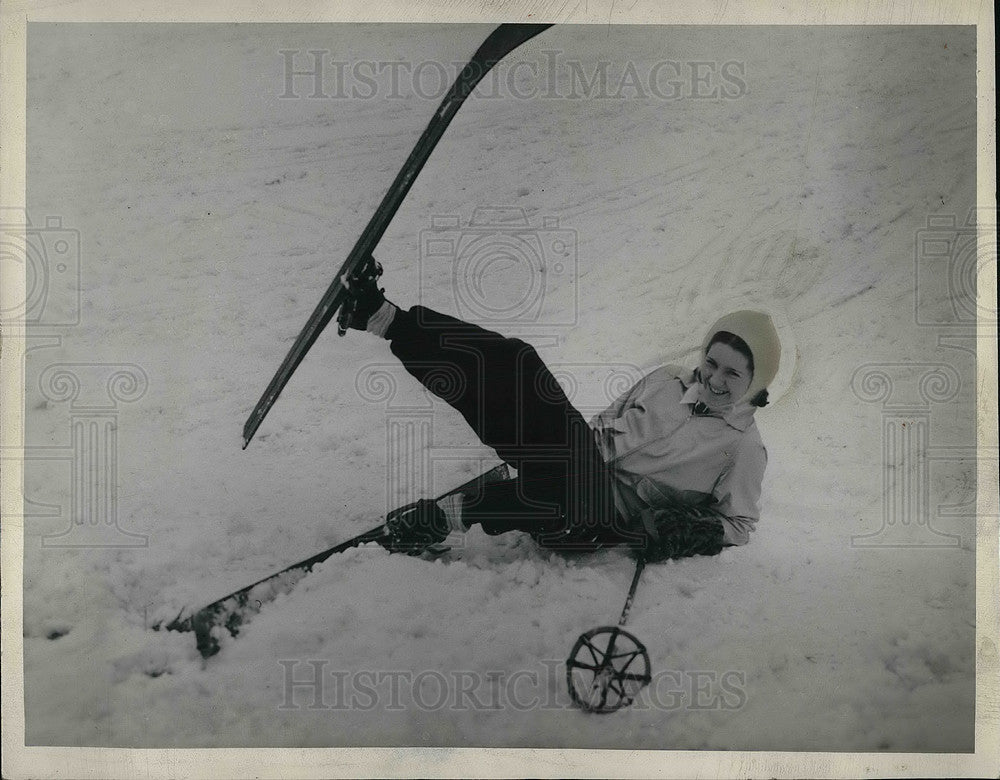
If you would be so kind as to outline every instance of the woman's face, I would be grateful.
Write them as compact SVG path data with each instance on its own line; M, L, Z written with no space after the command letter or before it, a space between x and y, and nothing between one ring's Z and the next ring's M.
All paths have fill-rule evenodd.
M717 410L730 406L746 394L752 379L752 375L747 358L729 345L718 342L711 346L703 360L700 371L702 380L700 398L710 409Z

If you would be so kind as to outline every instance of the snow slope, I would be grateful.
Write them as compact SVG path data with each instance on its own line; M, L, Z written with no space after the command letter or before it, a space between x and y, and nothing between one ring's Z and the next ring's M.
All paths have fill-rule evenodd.
M138 746L436 745L871 751L966 751L974 748L974 519L960 506L975 498L975 463L968 458L935 465L927 505L960 507L934 527L961 538L957 547L926 547L929 529L913 521L891 538L902 546L860 547L852 539L881 529L884 408L861 400L851 377L865 364L945 363L963 381L954 399L932 406L930 437L936 447L974 444L974 359L937 343L942 329L914 324L914 241L929 215L965 215L975 203L974 32L958 28L553 28L518 52L528 62L558 57L557 86L572 92L572 61L588 75L604 60L646 75L664 59L682 64L680 96L479 97L463 107L378 247L390 299L462 315L452 264L420 255L433 216L459 215L464 226L476 207L520 206L535 228L549 217L576 234L576 273L549 273L540 321L489 323L535 343L588 415L609 402L609 374L637 375L661 362L690 361L710 321L730 309L757 303L774 311L795 361L780 398L757 417L770 456L760 526L748 547L646 569L629 625L648 645L657 682L630 710L599 719L568 707L561 663L580 632L616 619L633 571L618 551L571 559L544 553L523 537L489 538L474 528L443 562L403 559L370 546L333 558L262 611L217 657L203 663L190 636L147 630L153 621L205 602L374 525L387 507L447 489L494 462L460 419L402 375L384 344L365 334L323 334L246 452L239 448L245 418L437 105L404 78L394 98L381 85L372 99L310 98L305 80L286 98L283 51L326 50L337 61L461 61L487 33L483 27L32 25L28 43L28 199L34 224L53 214L81 235L80 323L34 331L59 337L28 352L26 446L66 450L72 408L43 394L41 375L55 363L134 364L149 378L142 398L117 406L117 522L149 540L146 547L56 547L44 541L69 528L73 485L65 460L43 458L26 463L26 496L56 509L49 518L30 506L25 531L24 627L28 744ZM746 89L731 99L692 97L692 62L738 64ZM509 304L527 279L510 269L486 271L484 288ZM425 431L398 446L416 467L391 470L386 431ZM536 84L526 68L510 77L525 90ZM324 688L288 687L316 672Z

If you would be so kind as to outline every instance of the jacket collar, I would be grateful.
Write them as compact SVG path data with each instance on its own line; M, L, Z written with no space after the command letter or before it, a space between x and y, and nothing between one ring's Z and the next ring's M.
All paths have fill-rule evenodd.
M755 407L747 402L743 401L735 404L724 412L710 412L707 416L720 418L736 430L745 431L754 421ZM698 400L700 392L699 378L696 371L686 371L677 377L684 390L680 403L693 407Z

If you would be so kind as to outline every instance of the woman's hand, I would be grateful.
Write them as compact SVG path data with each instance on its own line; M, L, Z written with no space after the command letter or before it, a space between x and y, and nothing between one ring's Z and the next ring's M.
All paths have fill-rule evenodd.
M697 555L714 555L719 553L724 545L724 532L723 515L711 507L686 504L678 504L667 508L645 510L642 514L643 525L646 530L645 548L634 550L638 554L643 555L648 562L654 562Z

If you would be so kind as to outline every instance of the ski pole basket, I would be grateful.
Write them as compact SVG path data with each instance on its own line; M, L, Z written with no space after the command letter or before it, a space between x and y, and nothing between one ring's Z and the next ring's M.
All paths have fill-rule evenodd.
M566 663L567 686L573 703L585 711L595 713L610 713L630 705L638 694L651 680L651 667L647 649L639 639L624 629L645 562L641 556L637 563L625 604L617 626L601 626L583 633L574 644Z

